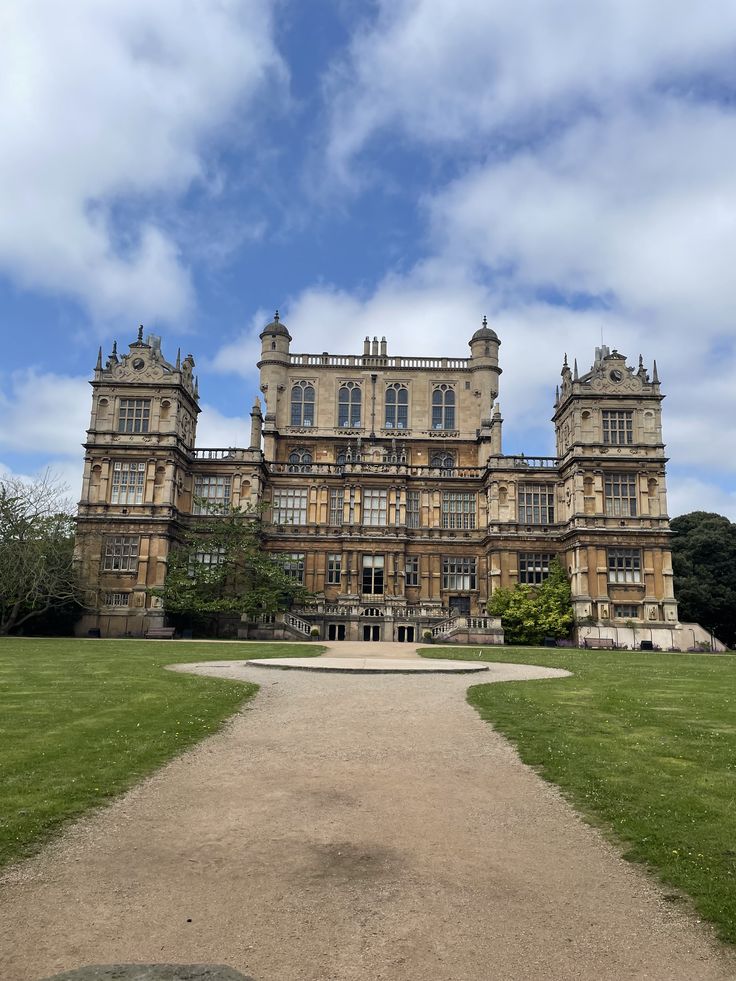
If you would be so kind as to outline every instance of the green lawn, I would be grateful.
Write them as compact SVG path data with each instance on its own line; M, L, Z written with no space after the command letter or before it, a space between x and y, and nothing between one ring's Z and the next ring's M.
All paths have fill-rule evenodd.
M258 689L256 685L163 671L163 665L193 661L316 655L325 649L316 645L282 644L257 645L98 640L4 638L0 642L0 865L31 853L65 822L114 796L214 730Z
M581 813L625 844L625 858L648 864L666 882L691 895L699 914L715 923L722 938L736 944L736 656L704 656L594 651L535 650L527 648L483 649L482 659L563 667L575 673L571 678L472 686L467 696L482 716L516 744L523 760L560 788ZM422 649L423 656L477 660L479 648L439 648Z

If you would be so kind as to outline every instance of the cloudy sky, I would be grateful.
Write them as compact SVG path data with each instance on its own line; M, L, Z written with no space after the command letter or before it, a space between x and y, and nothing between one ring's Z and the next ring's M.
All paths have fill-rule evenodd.
M194 353L204 405L197 442L202 446L245 445L248 411L256 391L257 333L278 306L299 351L360 353L364 335L387 335L390 352L467 356L467 341L486 313L501 338L505 452L553 454L552 401L564 352L586 371L601 338L633 359L657 360L662 383L670 470L670 514L701 508L736 516L736 5L727 0L351 0L69 0L25 0L0 6L0 333L0 470L28 475L51 464L77 493L96 347L133 341L138 323L163 336L164 353Z

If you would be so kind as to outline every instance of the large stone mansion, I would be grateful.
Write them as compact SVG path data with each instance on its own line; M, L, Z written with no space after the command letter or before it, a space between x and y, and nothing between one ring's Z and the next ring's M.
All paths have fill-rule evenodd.
M555 556L570 574L576 617L604 637L632 622L662 646L678 646L678 613L673 591L661 418L662 396L655 363L651 372L602 345L590 370L582 375L565 361L554 407L557 455L553 458L504 455L499 403L499 337L485 322L469 339L470 357L393 357L385 340L365 340L362 354L293 354L289 332L277 315L261 332L260 385L266 408L254 400L249 447L201 448L195 444L199 397L192 356L168 362L157 337L139 334L126 353L97 360L78 527L78 555L90 610L78 625L81 632L97 628L106 636L140 635L164 623L166 614L152 590L163 583L170 551L209 501L239 507L263 505L268 547L314 596L314 605L253 626L241 625L240 635L305 637L314 624L326 639L419 640L425 629L446 640L501 640L500 623L486 616L486 601L497 587L542 582Z

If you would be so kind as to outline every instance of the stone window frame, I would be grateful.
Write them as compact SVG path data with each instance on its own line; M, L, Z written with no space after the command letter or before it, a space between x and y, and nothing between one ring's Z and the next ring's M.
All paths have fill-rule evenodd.
M477 556L442 556L442 591L457 591L464 592L477 590Z
M130 591L113 591L104 593L103 605L115 608L128 608L130 605Z
M457 398L455 390L455 383L441 382L432 384L430 404L431 408L431 430L436 431L456 431Z
M409 385L402 382L394 382L386 385L384 393L384 429L405 431L409 429ZM389 402L389 395L393 395L393 401Z
M643 580L643 571L642 552L641 548L609 547L607 553L608 582L618 584L641 584Z
M307 524L308 504L308 488L284 487L282 488L274 488L272 492L272 523L276 525L303 525Z
M135 505L144 503L146 476L146 462L136 460L114 460L112 467L110 494L110 503L116 505Z
M404 566L405 586L410 587L418 587L420 584L420 557L418 556L406 556Z
M130 573L136 574L138 566L140 545L140 535L105 535L103 541L102 568L103 572Z
M555 507L556 485L551 483L533 482L519 484L517 488L517 505L518 523L526 525L548 525L555 523Z
M383 488L368 487L363 489L361 507L361 524L370 527L387 527L388 511L388 490Z
M344 521L344 513L345 493L344 488L340 487L336 488L334 487L329 489L329 515L328 522L330 526L335 527L343 526Z
M342 553L327 553L325 581L327 585L341 585L342 563Z
M634 414L633 410L609 409L601 409L602 435L602 440L605 445L611 445L620 446L633 444L633 428Z
M451 530L474 530L477 525L477 519L478 499L477 492L457 491L443 491L441 507L441 528Z
M124 434L148 434L150 426L151 404L152 400L148 398L126 398L118 399L117 432Z
M605 473L604 478L604 508L606 516L617 517L636 517L638 512L638 480L636 474L628 473Z
M406 495L406 527L414 529L421 527L421 492L418 490L407 490Z
M626 603L626 604L615 603L613 606L613 615L614 619L633 620L642 620L641 604Z
M293 381L290 393L290 426L295 427L310 428L316 426L316 387L312 381L303 379ZM307 417L307 407L311 403L311 414ZM298 392L299 398L294 397ZM311 397L306 396L311 392Z
M290 452L287 461L287 470L292 473L307 472L311 471L313 463L313 455L311 449L307 447L299 446L293 448Z
M385 587L385 556L382 554L363 554L361 561L361 593L364 595L383 595Z
M339 383L337 394L337 429L356 429L362 427L362 412L363 392L361 380L348 379ZM342 411L344 406L347 410L347 415L343 416ZM343 392L348 393L344 399ZM357 392L358 399L353 398Z
M302 586L304 584L305 576L305 552L279 552L274 554L274 557L281 565L284 572Z
M192 515L208 515L226 510L230 507L232 496L232 475L219 473L195 473L194 478L192 496Z
M548 577L550 564L556 557L556 553L546 552L518 552L517 557L518 580L519 584L538 585L545 581Z

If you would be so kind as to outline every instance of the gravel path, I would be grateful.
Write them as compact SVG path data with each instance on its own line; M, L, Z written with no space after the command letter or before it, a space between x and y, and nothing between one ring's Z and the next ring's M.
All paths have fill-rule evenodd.
M707 930L663 899L663 891L626 863L517 757L515 751L469 708L463 697L470 682L546 676L553 672L519 665L496 665L484 676L378 676L268 671L230 666L198 669L242 676L263 686L258 696L220 733L167 766L110 807L80 823L37 858L8 870L0 879L0 979L30 981L87 963L139 962L226 963L261 981L506 981L552 979L724 981L736 977L736 960L711 942Z

